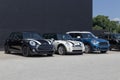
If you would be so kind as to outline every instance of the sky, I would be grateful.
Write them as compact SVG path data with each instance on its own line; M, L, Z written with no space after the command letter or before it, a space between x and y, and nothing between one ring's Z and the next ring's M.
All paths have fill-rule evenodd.
M114 20L120 21L120 0L93 0L93 17L97 16L98 15L104 15L109 17L109 19Z

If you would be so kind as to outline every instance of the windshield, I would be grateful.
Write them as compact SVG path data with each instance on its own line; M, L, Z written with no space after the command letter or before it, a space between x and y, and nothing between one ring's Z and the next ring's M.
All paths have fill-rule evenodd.
M59 34L58 37L59 40L73 40L71 36L68 34Z
M42 38L39 33L29 32L24 32L23 34L23 38L26 39L34 39L38 40L42 39Z
M116 39L120 39L120 34L116 34L115 37Z
M97 38L91 33L81 33L82 38Z

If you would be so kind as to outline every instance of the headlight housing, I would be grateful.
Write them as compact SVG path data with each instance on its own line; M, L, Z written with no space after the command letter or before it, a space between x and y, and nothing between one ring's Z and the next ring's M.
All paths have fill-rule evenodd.
M81 46L81 43L79 42L74 45L78 45Z
M95 44L93 45L99 44L99 41L95 40L92 40L91 43Z
M74 46L75 45L71 42L67 42L65 43L69 46L70 44L70 46Z
M40 41L39 43L36 41L31 41L33 40L29 41L29 43L30 45L36 47L34 46L41 45Z
M36 46L36 42L34 41L29 41L29 44L32 46Z

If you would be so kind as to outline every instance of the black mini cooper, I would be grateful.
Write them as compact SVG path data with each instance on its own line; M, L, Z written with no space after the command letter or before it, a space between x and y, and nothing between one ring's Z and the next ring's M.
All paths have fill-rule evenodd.
M43 39L42 38L39 33L33 32L12 32L8 38L5 42L4 46L5 52L6 53L17 52L15 51L22 53L25 57L37 54L47 54L48 56L52 56L54 52L54 48L52 44L50 44L52 43Z

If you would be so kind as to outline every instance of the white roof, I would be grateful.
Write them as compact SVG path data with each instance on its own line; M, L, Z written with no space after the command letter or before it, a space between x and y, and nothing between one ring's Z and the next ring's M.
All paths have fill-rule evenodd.
M88 31L68 31L70 32L65 32L68 33L92 33Z

